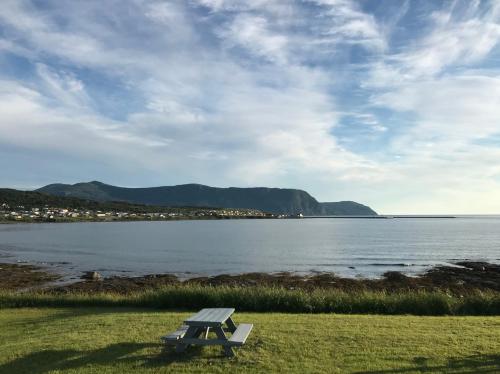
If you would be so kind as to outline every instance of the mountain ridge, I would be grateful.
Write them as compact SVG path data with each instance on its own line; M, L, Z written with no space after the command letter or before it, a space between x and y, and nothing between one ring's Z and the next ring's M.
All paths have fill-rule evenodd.
M163 206L205 206L229 208L236 208L257 209L275 214L334 215L377 215L377 213L368 206L351 201L329 202L319 202L307 192L297 189L258 187L213 187L195 183L170 186L131 188L114 186L97 181L69 184L55 183L40 188L35 191L58 196L74 197L98 201L121 201L130 203Z

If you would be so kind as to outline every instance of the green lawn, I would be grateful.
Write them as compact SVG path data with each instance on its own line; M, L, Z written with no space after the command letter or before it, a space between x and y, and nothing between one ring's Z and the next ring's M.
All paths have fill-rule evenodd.
M178 355L169 350L163 351L158 337L173 330L191 313L118 308L89 308L51 309L20 308L0 310L0 373L126 373L222 373L231 371L235 373L254 372L317 373L493 373L500 372L500 317L435 317L314 314L235 313L235 322L253 322L255 327L245 346L237 351L237 357L232 359L225 358L220 347L191 348L187 354Z

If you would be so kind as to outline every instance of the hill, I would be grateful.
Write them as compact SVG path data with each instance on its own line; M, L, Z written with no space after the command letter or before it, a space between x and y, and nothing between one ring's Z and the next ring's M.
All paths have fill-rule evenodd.
M86 209L96 211L125 211L133 213L158 212L164 212L169 211L181 213L192 211L199 209L201 207L181 207L169 208L162 206L154 206L142 204L133 204L122 201L100 201L72 196L67 196L53 195L35 191L23 191L12 189L0 188L0 209L2 204L6 204L13 209L20 206L24 207L25 209L38 208L45 206L57 208Z
M68 184L51 184L36 190L44 193L64 197L73 197L90 200L101 201L119 201L137 204L142 204L160 206L190 206L194 207L205 206L228 208L235 208L256 209L271 213L280 214L329 215L377 215L375 211L364 205L350 201L321 203L305 191L296 189L287 189L260 187L252 188L219 188L196 184L188 184L172 186L141 188L130 188L113 186L96 181L86 183Z

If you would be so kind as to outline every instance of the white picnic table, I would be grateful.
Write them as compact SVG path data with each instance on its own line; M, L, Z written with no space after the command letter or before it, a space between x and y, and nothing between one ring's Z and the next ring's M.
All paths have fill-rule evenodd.
M236 326L231 317L235 310L234 308L205 308L188 318L178 330L161 338L167 344L172 344L176 346L176 352L184 352L189 345L222 345L227 356L234 356L233 347L242 346L245 342L253 327L253 324L240 324ZM208 338L208 334L211 329L216 334L216 338ZM226 332L231 333L230 337L226 337Z

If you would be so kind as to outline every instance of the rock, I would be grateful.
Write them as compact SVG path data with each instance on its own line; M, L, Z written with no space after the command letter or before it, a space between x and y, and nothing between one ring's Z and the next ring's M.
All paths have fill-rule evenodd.
M388 271L383 274L383 276L387 281L392 282L399 282L404 281L408 279L405 275L397 271Z
M83 279L97 281L102 279L102 277L98 272L94 271L88 271L84 273L84 274L81 278Z

